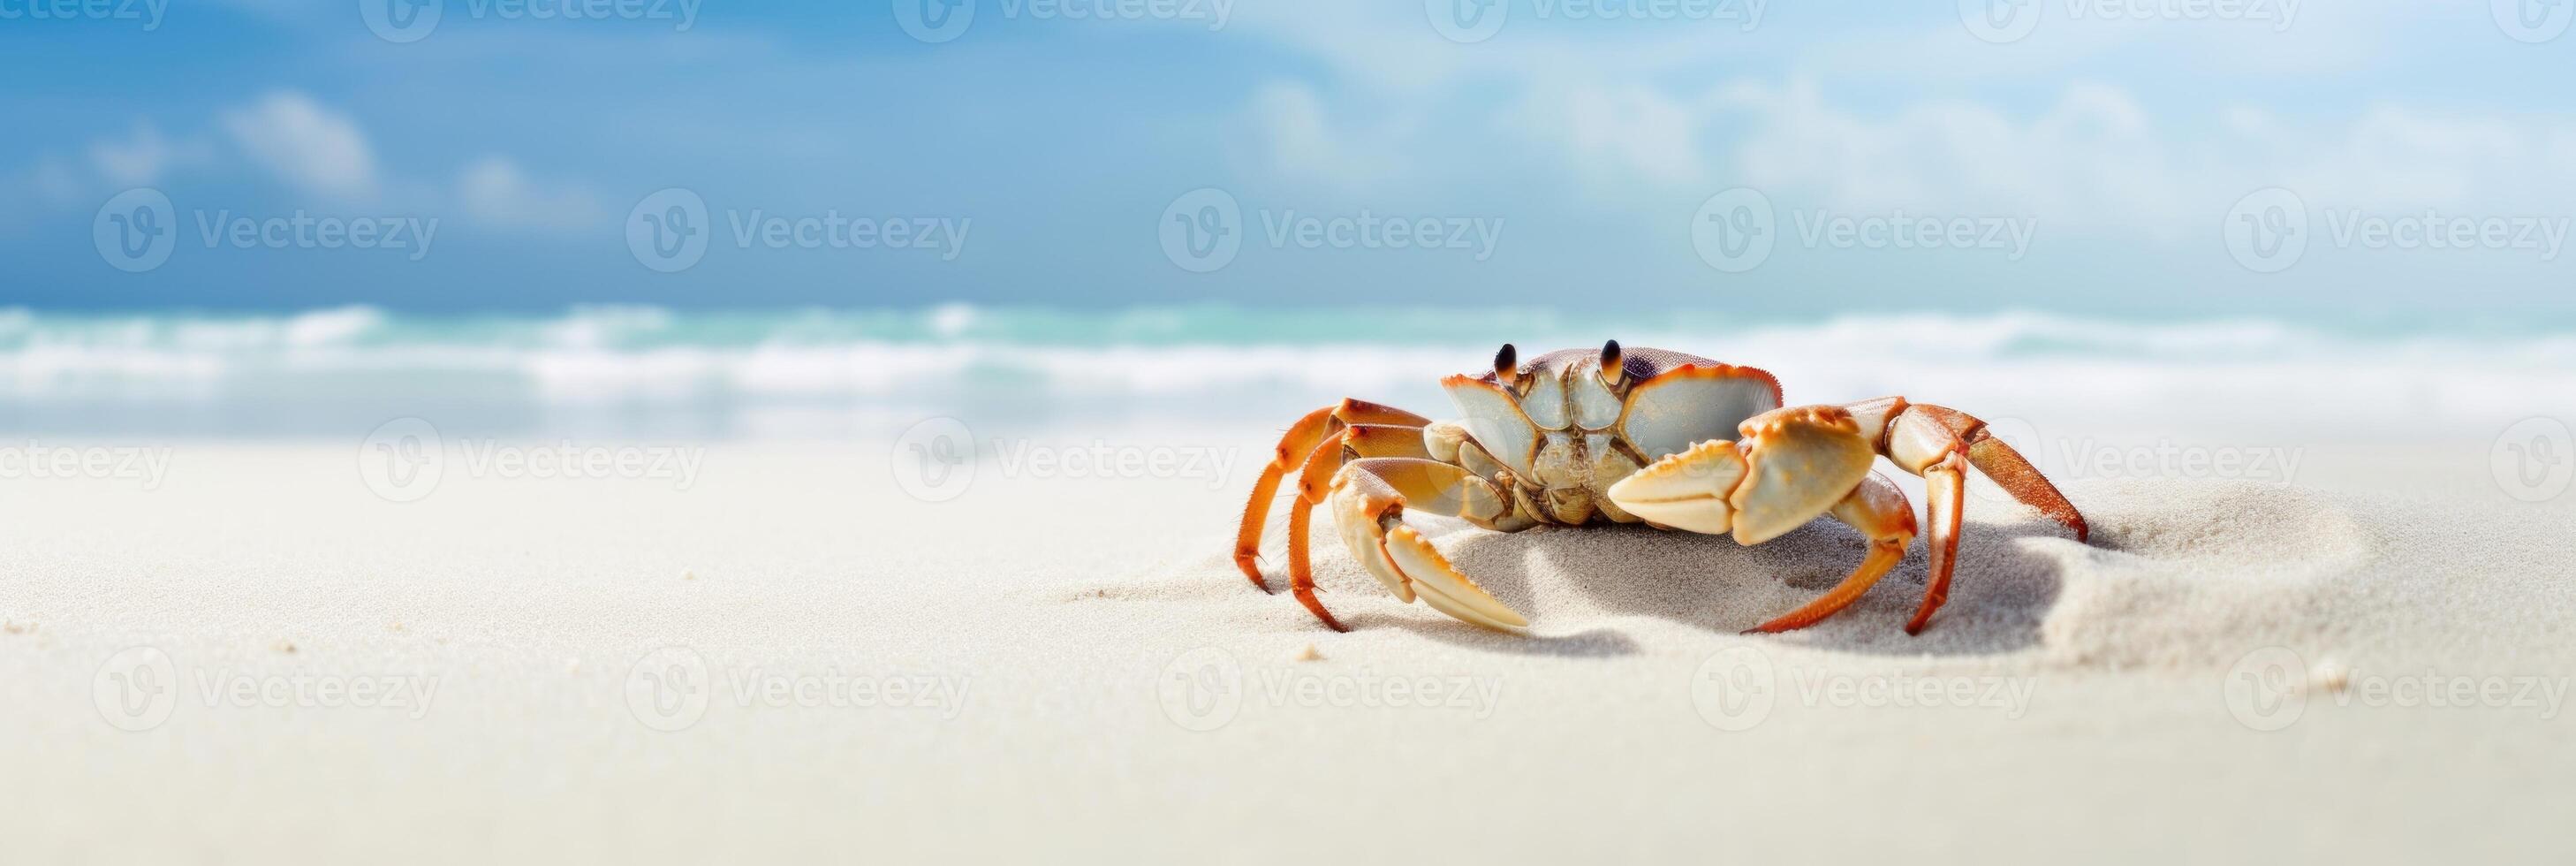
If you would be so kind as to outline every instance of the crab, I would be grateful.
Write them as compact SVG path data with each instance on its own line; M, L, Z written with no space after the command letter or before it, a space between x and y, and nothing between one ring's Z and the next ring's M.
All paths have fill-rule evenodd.
M1732 536L1740 545L1758 545L1825 515L1856 529L1869 543L1865 558L1842 582L1806 604L1747 630L1769 634L1807 627L1850 606L1902 559L1919 528L1910 501L1874 464L1880 458L1925 480L1930 530L1927 586L1906 632L1919 635L1947 599L1957 549L1967 469L1974 467L2014 498L2086 539L2090 529L2074 505L2018 452L1965 412L1894 396L1843 404L1784 407L1779 381L1768 372L1660 349L1622 349L1614 339L1598 350L1557 350L1520 363L1514 346L1504 343L1486 374L1449 376L1441 382L1464 419L1437 422L1401 409L1355 399L1316 409L1289 427L1255 485L1242 518L1233 559L1257 588L1272 591L1259 566L1259 544L1279 487L1292 468L1300 475L1287 518L1288 578L1294 598L1336 632L1349 630L1318 599L1308 547L1313 510L1329 502L1338 534L1352 556L1400 601L1418 601L1466 623L1507 631L1523 630L1529 622L1458 569L1404 515L1410 510L1454 516L1483 529L1514 532L1537 526L1642 523L1665 529Z

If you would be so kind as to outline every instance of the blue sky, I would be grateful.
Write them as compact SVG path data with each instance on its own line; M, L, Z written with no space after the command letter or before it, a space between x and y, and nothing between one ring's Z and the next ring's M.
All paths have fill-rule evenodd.
M409 0L62 3L0 0L0 117L0 304L58 309L295 309L356 303L423 311L544 310L602 302L705 308L1023 304L1676 306L1782 317L1857 311L2033 309L2161 317L2303 315L2362 320L2563 321L2576 311L2576 250L2559 251L2576 198L2576 122L2564 90L2576 68L2575 2L2319 3L2117 0L1886 4L1732 0L1382 0L1378 2L949 0L948 30L930 30L914 1L782 4L446 0L426 26ZM168 253L144 263L108 249L137 188L167 199ZM675 261L638 244L677 201L705 246ZM341 231L335 242L290 224L298 213ZM404 248L356 248L361 223Z

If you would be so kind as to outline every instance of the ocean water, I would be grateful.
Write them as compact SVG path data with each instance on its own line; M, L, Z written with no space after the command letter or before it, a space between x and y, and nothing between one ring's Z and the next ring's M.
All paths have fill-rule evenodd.
M2344 330L2259 318L2131 323L2036 313L1859 316L1807 321L1747 321L1713 313L1566 314L1531 310L1254 310L1219 306L1086 312L956 305L912 310L703 313L632 307L588 308L541 316L414 316L358 306L287 314L73 314L0 309L0 436L287 439L359 437L391 418L421 417L454 434L543 438L887 439L928 418L958 417L982 429L1273 431L1301 411L1347 395L1444 414L1439 376L1483 369L1500 342L1515 341L1524 355L1615 338L1772 370L1795 402L1838 402L1896 393L2046 430L2168 431L2177 436L2395 441L2487 435L2527 417L2576 413L2576 331Z

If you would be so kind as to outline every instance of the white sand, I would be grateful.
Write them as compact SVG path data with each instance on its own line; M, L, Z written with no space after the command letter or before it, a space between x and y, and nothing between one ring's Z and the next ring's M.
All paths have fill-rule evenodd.
M546 481L449 475L429 499L397 506L372 495L340 444L180 446L159 490L120 480L11 480L0 498L0 860L23 863L311 860L467 861L504 848L528 859L992 856L1206 862L1596 862L1606 856L1735 861L1799 855L1858 861L2446 860L2564 855L2576 793L2576 724L2556 705L2576 664L2576 515L2566 503L2524 506L2455 473L2424 495L2366 495L2372 465L2483 467L2478 452L2320 452L2302 479L2343 493L2193 479L2070 482L2099 535L2081 546L2011 505L1974 499L1954 599L1922 638L1900 632L1921 588L1922 551L1850 611L1796 636L1748 638L1735 631L1821 591L1859 557L1854 535L1823 523L1761 547L1648 531L1539 531L1507 537L1437 522L1443 548L1535 624L1532 638L1485 633L1389 598L1331 547L1318 546L1328 601L1357 631L1327 633L1287 596L1255 593L1224 557L1249 459L1224 480L1065 480L982 470L962 498L926 505L900 492L883 446L718 447L689 491L665 481ZM154 646L178 681L151 725L98 700L102 675L132 673ZM429 692L424 707L278 706L223 696L237 680L296 705L327 683ZM652 703L649 677L668 673L708 704ZM2483 706L2433 706L2464 680Z

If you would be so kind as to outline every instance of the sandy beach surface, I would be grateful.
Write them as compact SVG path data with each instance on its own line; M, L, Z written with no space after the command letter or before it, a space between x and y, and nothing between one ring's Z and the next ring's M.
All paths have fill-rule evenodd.
M2564 854L2576 789L2576 725L2562 709L2576 657L2576 509L2499 494L2484 447L2309 449L2296 484L2158 475L2061 479L2098 531L2085 546L1985 489L1972 501L1954 599L1923 637L1900 631L1924 579L1922 549L1852 609L1806 632L1773 638L1736 632L1826 588L1859 558L1858 537L1821 522L1763 546L1644 529L1488 534L1451 521L1423 521L1463 568L1534 621L1529 637L1484 632L1390 598L1318 534L1324 596L1356 631L1326 632L1287 596L1255 592L1225 556L1241 497L1269 444L1250 438L1196 453L1208 466L1088 474L991 452L962 481L905 461L909 443L715 445L613 478L549 478L451 441L430 487L395 486L351 443L172 445L159 476L19 477L0 489L0 829L11 862L456 861L482 859L665 861L999 857L1174 862L1590 862L1623 859L2036 862L2536 860Z

